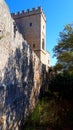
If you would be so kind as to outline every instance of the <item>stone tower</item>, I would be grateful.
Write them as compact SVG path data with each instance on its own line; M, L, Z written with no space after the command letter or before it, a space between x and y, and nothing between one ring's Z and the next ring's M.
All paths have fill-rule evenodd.
M29 9L26 11L19 12L15 14L16 13L11 14L13 18L15 21L20 33L22 34L24 39L28 42L28 45L29 43L31 47L39 58L40 58L41 62L46 65L49 66L49 54L46 50L46 18L44 13L41 7L38 7L38 9L32 8L34 9L30 10Z

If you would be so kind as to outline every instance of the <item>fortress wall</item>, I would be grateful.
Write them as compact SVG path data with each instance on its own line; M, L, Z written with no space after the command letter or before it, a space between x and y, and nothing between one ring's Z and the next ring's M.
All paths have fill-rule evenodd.
M39 60L36 56L24 42L22 50L20 48L16 48L15 54L11 53L8 59L8 61L6 66L4 69L4 74L3 71L1 73L3 74L0 76L4 75L4 77L0 79L1 80L0 83L0 125L3 130L3 128L6 130L13 130L20 129L21 125L25 123L24 122L26 118L29 114L29 112L33 110L35 107L36 103L37 103L40 92L41 83L42 71L42 66Z
M42 65L39 59L36 55L30 48L26 41L25 41L20 33L19 33L17 28L15 28L14 23L14 22L11 18L8 8L3 0L1 0L0 3L0 11L1 9L0 18L0 26L1 30L0 43L0 130L20 130L21 125L24 124L26 118L29 114L29 112L33 110L37 103L40 92L40 90L42 82ZM5 12L5 16L4 14Z

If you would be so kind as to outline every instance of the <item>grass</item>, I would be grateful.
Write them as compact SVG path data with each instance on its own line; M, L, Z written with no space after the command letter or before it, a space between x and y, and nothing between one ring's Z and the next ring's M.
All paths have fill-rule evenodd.
M49 89L47 93L46 91L43 96L39 101L34 111L31 113L30 114L26 122L25 126L25 130L32 130L30 129L35 130L73 130L73 76L71 75L57 75L59 76L55 77L55 80L52 80L49 85Z
M25 130L32 130L30 129L35 130L59 130L65 127L68 127L73 129L73 125L72 127L73 121L73 107L72 102L65 100L62 101L61 99L61 101L56 99L53 97L50 99L47 97L45 97L40 100L39 101L34 111L31 113L30 114L26 122L25 126ZM71 130L70 128L69 130Z

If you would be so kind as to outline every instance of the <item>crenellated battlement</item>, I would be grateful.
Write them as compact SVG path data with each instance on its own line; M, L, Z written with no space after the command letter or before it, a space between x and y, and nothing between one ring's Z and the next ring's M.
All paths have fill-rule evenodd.
M32 8L32 10L29 9L16 12L17 13L13 13L10 15L18 15L30 13L33 13L42 11L42 9L43 8L39 7L36 9L37 8Z
M15 18L26 16L32 15L41 14L39 13L43 14L43 15L46 21L46 17L41 6L37 8L32 8L32 10L29 9L20 11L13 13L11 13L11 16Z

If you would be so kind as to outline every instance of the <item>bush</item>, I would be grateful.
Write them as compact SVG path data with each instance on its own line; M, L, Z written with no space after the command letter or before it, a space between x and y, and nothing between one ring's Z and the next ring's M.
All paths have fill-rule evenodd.
M73 75L67 74L65 76L65 72L64 74L59 74L54 77L51 81L49 85L49 90L50 88L51 92L58 92L59 93L59 97L60 96L63 98L73 99Z

